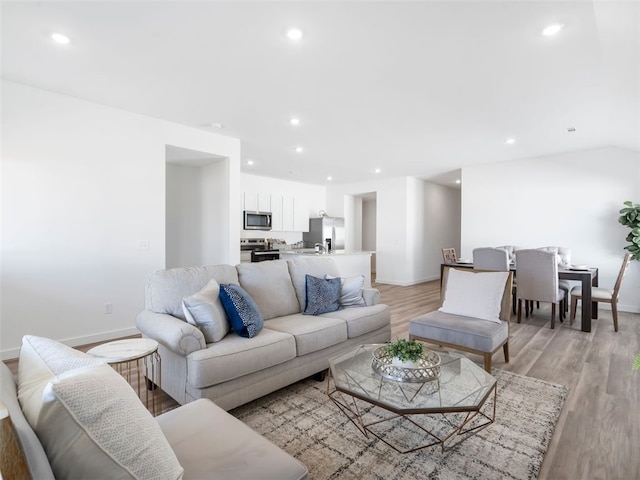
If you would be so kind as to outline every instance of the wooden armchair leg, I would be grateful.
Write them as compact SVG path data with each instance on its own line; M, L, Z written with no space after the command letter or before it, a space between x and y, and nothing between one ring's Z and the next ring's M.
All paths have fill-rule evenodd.
M554 303L552 303L551 316L551 329L554 329L555 327L555 320L556 308L556 304Z
M491 373L492 363L492 354L490 353L485 353L484 356L484 364L485 370L489 373Z
M503 350L505 361L505 363L509 363L509 347L508 342L503 345Z
M572 326L575 319L577 306L577 297L573 296L572 295L571 304L570 323Z

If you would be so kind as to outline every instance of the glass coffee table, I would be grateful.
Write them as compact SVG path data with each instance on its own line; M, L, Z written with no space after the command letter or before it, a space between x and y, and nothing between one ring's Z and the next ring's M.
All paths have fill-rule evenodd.
M437 352L441 359L439 376L434 380L418 383L395 381L376 373L372 367L373 352L383 344L361 345L352 351L329 360L329 373L327 381L327 394L338 407L365 436L373 435L400 453L406 453L436 445L446 451L491 424L495 420L496 394L496 380L482 368L464 356Z

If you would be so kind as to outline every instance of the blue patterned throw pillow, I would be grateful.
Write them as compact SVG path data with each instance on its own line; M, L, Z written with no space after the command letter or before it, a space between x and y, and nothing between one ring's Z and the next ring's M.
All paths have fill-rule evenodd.
M340 278L324 279L315 277L307 274L305 277L306 285L306 302L305 309L303 313L309 315L318 315L339 310L339 303L341 283Z
M251 338L257 335L263 327L264 321L263 317L256 303L246 291L241 286L234 284L221 284L220 289L219 296L234 332L242 337Z

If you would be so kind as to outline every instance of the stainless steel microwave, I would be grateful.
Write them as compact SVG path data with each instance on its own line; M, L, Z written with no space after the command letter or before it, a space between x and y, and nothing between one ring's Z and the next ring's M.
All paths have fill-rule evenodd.
M270 212L249 211L245 210L243 216L244 217L243 226L244 230L272 230L272 213Z

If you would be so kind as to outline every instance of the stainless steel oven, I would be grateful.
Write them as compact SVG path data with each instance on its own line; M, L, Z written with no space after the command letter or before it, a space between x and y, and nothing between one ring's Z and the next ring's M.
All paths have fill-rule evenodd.
M243 214L243 226L244 230L271 230L272 226L272 213L270 212L251 211L245 210Z

